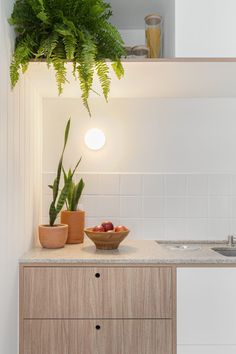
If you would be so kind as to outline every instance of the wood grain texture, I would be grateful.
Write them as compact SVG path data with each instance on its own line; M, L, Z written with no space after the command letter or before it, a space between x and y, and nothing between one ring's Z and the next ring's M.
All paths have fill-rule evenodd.
M75 320L24 320L24 351L20 354L116 354L172 354L172 320ZM101 326L99 330L95 329L97 325Z
M59 318L63 319L76 318L108 318L133 318L172 318L172 277L171 268L101 268L87 268L75 267L71 268L59 267L40 267L36 268L24 268L24 289L23 300L26 305L24 309L24 318ZM95 274L99 274L98 279Z

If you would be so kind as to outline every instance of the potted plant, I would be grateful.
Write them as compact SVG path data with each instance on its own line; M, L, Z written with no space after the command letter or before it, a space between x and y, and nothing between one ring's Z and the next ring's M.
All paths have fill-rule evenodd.
M66 201L67 210L63 210L61 213L61 223L68 225L68 233L67 244L74 244L83 243L84 237L85 216L85 212L81 210L78 210L78 206L81 195L85 185L82 177L76 185L71 177L72 173L71 168L67 174L63 168L64 177L64 181L65 185L70 181L70 185Z
M68 236L68 225L64 224L55 224L58 215L62 209L64 205L67 198L73 176L78 165L80 161L77 164L75 168L71 173L67 181L61 191L59 188L62 171L63 160L65 149L66 147L70 129L70 118L67 123L64 135L64 143L62 153L59 162L57 170L57 174L53 184L49 186L52 190L53 194L53 199L50 206L49 211L49 225L39 225L39 240L41 244L44 248L59 248L64 247Z
M66 62L72 61L74 77L79 80L82 93L82 100L89 113L91 115L88 103L89 94L92 88L94 73L97 73L105 99L107 100L109 92L110 86L109 68L105 59L111 60L113 69L119 79L123 76L124 72L120 59L124 53L124 44L118 31L109 21L112 14L111 5L102 0L16 0L11 18L9 19L9 23L15 27L16 35L16 43L11 65L10 70L11 81L14 88L19 78L20 70L24 73L27 69L29 61L34 60L46 60L49 66L52 64L55 70L57 84L59 94L62 93L64 84L67 80L67 71Z

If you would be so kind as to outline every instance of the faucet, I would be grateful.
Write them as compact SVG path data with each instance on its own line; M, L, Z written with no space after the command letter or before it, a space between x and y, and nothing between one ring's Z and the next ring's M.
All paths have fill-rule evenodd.
M236 237L232 235L229 235L228 238L228 246L232 247L236 246Z

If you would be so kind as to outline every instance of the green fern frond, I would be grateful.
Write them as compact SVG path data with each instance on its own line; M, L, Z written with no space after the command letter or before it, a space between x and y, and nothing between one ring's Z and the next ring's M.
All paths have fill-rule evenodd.
M60 58L55 57L52 59L52 63L55 70L55 73L58 90L59 95L61 95L63 91L63 88L66 82L67 82L66 75L65 60Z
M36 58L42 57L46 57L47 61L49 61L50 57L51 57L54 50L57 47L59 38L58 34L54 32L40 42L40 46L36 55Z
M65 47L66 57L69 60L73 60L74 58L75 53L76 49L76 41L75 37L71 36L65 36L67 37L63 37L63 42Z
M124 76L124 69L122 64L120 60L115 61L117 62L112 63L112 67L115 73L119 80L120 79Z
M111 80L109 76L109 68L105 61L97 61L96 64L97 75L98 75L105 99L108 100L108 96L110 89L110 84Z
M91 116L91 114L88 103L89 94L92 87L93 80L94 74L95 60L97 51L96 46L92 40L90 39L92 38L87 38L87 42L82 46L82 49L79 55L79 64L77 68L78 75L79 75L81 91L82 91L82 100L90 116Z
M81 96L84 104L90 114L88 102L90 92L93 91L93 81L94 73L97 72L100 83L105 99L107 100L110 88L110 80L108 67L105 62L107 59L113 61L113 69L118 77L121 78L124 72L120 60L124 52L124 44L119 32L109 21L112 14L111 5L104 0L15 0L14 8L9 23L14 26L16 34L16 40L15 51L13 55L10 70L11 81L13 87L18 82L20 71L24 72L27 68L29 61L33 59L46 59L48 66L53 63L56 73L56 77L59 94L61 94L64 85L66 81L66 70L65 63L69 60L73 60L73 73L74 77L79 79L80 85L82 92Z

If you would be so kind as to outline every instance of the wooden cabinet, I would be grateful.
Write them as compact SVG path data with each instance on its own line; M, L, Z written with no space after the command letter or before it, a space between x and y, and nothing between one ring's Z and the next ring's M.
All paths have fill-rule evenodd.
M173 345L175 340L174 275L171 267L134 266L130 267L114 266L95 267L77 266L61 266L48 264L41 266L21 265L21 285L20 289L21 301L20 321L21 327L20 354L159 354L175 354L175 349Z
M24 320L24 354L105 354L152 354L156 353L165 354L172 354L172 325L171 320Z

